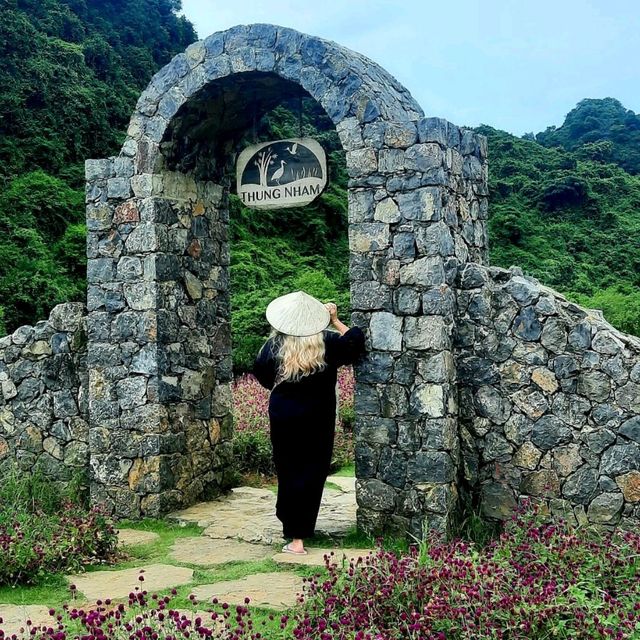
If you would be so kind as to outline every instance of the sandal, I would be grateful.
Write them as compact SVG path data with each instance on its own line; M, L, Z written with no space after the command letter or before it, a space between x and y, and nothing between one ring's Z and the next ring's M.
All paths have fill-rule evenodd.
M307 551L306 550L300 551L295 551L289 547L291 543L287 543L289 544L285 544L281 551L284 553L289 553L295 555L307 555Z

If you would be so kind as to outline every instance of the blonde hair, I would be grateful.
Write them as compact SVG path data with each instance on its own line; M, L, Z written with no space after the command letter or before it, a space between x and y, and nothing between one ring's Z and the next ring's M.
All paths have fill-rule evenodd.
M322 370L326 367L325 356L325 347L323 331L309 336L302 337L288 335L275 332L271 335L276 338L277 350L277 356L279 363L278 379L284 381L298 381L302 378Z

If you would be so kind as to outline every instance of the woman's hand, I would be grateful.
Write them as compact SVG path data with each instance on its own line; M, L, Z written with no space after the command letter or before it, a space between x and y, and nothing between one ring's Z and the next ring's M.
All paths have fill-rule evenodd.
M337 310L337 305L334 303L326 303L325 306L327 309L330 315L330 319L333 324L338 319Z

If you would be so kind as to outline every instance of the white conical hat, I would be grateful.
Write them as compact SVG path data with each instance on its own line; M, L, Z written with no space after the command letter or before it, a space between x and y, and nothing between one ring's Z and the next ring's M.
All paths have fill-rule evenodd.
M274 299L268 306L266 310L266 316L269 323L273 328L283 334L302 337L313 335L327 328L330 322L330 315L324 304L315 298L302 291L297 291Z

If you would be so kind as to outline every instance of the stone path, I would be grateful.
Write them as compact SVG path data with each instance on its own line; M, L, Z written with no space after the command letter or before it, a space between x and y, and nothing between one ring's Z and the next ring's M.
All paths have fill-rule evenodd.
M193 523L205 528L204 535L214 539L235 538L249 543L274 544L283 542L281 524L275 516L276 495L268 489L241 487L233 490L229 496L213 501L199 504L184 510L169 514L169 518L181 523ZM329 476L328 482L340 486L341 490L325 489L316 528L318 534L334 537L343 537L356 523L355 479L337 476Z
M106 598L119 599L126 599L129 593L134 591L135 587L141 587L149 592L159 591L165 589L190 583L193 577L193 569L165 564L149 564L137 568L107 571L98 571L68 576L68 581L76 586L78 591L89 601ZM144 575L144 582L139 581L140 575Z
M28 629L26 623L29 619L34 625L39 626L45 624L49 624L53 619L49 614L49 608L41 605L10 605L0 604L0 629L4 630L6 637L13 634L20 635L20 628Z
M269 573L253 574L236 580L219 582L215 584L197 586L192 590L199 602L205 601L210 602L212 598L217 598L221 602L226 602L231 605L237 605L244 604L247 596L250 600L250 605L260 607L280 610L291 607L296 604L297 596L302 592L303 584L302 577L290 572L273 572Z
M224 540L215 540L204 537L182 538L177 540L171 548L170 554L172 559L178 562L206 567L229 562L233 560L244 561L265 560L273 555L273 550L270 546L251 544L230 539Z
M124 547L152 543L157 541L161 538L157 533L154 532L122 528L124 529L119 529L118 534L119 544Z
M331 561L337 563L368 555L369 549L351 549L310 548L307 556L297 556L280 552L278 547L282 544L281 525L275 516L275 494L267 489L240 487L221 499L200 504L168 516L178 523L195 523L205 528L203 536L178 538L170 549L169 556L175 563L201 567L214 567L225 563L259 561L270 559L281 565L325 566L324 555L333 553ZM129 569L95 571L66 577L69 583L76 585L79 596L90 602L100 599L126 600L130 592L140 587L151 593L192 583L194 570L189 567L155 563ZM242 604L247 596L253 606L281 610L293 606L303 589L303 579L292 570L247 575L241 578L193 587L193 593L202 605L208 605L214 597L231 605ZM354 527L356 519L355 478L332 476L327 481L340 488L326 488L317 526L318 533L338 538ZM37 605L0 605L0 628L9 634L18 632L28 619L39 625L49 623L48 607ZM120 546L126 547L157 542L160 538L157 533L124 528L118 531ZM209 613L197 612L212 625ZM194 616L192 611L183 611L191 620ZM139 580L141 568L144 581Z

